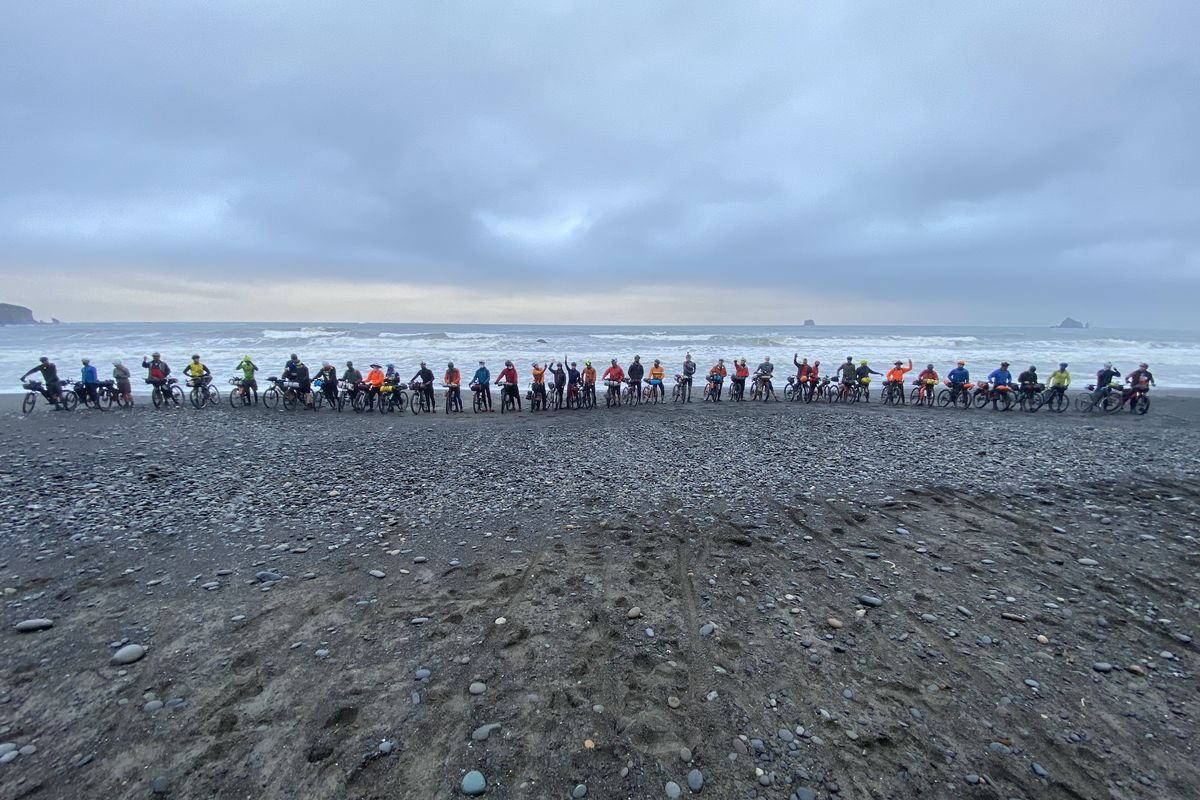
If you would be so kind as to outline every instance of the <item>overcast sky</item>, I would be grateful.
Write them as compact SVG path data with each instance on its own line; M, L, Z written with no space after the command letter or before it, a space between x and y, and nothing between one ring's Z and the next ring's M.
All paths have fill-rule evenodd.
M46 318L606 322L961 322L1050 324L1064 317L1195 328L1200 272L1200 2L551 2L200 2L4 2L0 17L0 301L21 302Z

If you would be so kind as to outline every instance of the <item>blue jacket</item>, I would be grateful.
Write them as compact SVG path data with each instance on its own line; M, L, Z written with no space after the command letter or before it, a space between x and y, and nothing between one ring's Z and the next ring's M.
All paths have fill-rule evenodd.
M83 383L88 384L94 384L98 383L98 375L96 367L90 364L82 367L81 374Z
M476 371L472 379L472 383L477 383L483 385L488 385L490 382L490 371L484 366L480 366Z
M948 373L947 378L951 383L966 383L970 380L969 371L964 367L957 367Z
M1010 384L1012 381L1012 377L1011 372L1005 369L997 369L988 375L988 381L997 384Z

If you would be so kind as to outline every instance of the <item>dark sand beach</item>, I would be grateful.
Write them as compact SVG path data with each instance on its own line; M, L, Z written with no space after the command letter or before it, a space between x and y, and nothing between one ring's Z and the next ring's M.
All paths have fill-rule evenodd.
M0 741L20 754L0 766L0 797L37 799L164 796L183 798L454 798L468 769L482 772L492 798L660 798L679 792L719 798L1194 798L1200 795L1196 670L1200 398L1157 391L1148 417L891 408L732 404L446 418L229 409L111 412L17 413L18 398L4 397L0 418L7 454L0 469L0 578L5 614L0 655ZM22 634L15 626L37 618L54 626Z

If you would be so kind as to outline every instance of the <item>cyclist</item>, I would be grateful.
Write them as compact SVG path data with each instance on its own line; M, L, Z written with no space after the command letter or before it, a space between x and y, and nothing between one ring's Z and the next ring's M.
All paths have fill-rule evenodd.
M100 406L100 400L98 391L99 381L97 369L90 362L89 358L82 359L81 380L86 394L88 398L93 404L95 409L102 410Z
M885 392L887 385L895 386L894 390L897 394L899 403L905 403L903 386L904 387L905 374L913 369L913 364L911 359L909 359L907 368L903 367L900 360L895 361L892 369L887 372L885 376Z
M665 398L664 380L665 374L665 370L658 359L655 359L649 373L649 378L645 381L651 388L651 392L657 392L660 400Z
M300 360L297 354L292 353L284 366L282 376L287 380L295 382L298 381L298 367Z
M803 393L806 389L813 368L809 365L807 357L802 361L798 360L798 353L794 353L793 360L793 365L797 368L796 383L796 390Z
M255 375L259 368L254 363L249 355L245 355L241 361L235 368L241 370L243 374L242 386L244 390L253 394L254 403L257 404L258 400L257 393L257 383Z
M295 363L294 372L294 378L297 383L297 391L302 401L309 407L313 406L312 391L312 382L309 369L305 363L297 359Z
M568 397L571 397L571 393L575 392L575 398L577 403L581 399L580 390L581 376L576 363L572 361L566 371ZM564 361L567 359L564 354Z
M521 411L521 401L519 389L517 372L513 363L511 360L506 360L504 369L501 372L496 382L496 385L502 386L502 393L510 395L515 401L517 410Z
M590 360L585 360L585 366L581 376L584 395L586 398L590 393L591 402L595 404L595 388L597 373Z
M689 351L685 356L685 358L682 369L682 377L680 381L686 402L690 402L693 382L693 377L696 371L696 365Z
M619 396L620 383L625 379L625 373L618 363L617 359L611 359L611 365L603 374L602 378L606 384L607 388L609 394Z
M545 378L546 368L541 367L536 361L531 364L532 382L532 393L530 397L536 396L540 396L543 409L545 407L546 399L546 395Z
M761 393L763 402L773 397L777 403L780 401L774 395L772 380L774 366L770 361L770 356L765 356L764 361L759 364L755 372L755 379Z
M820 378L820 360L816 359L811 366L808 377L808 384L806 390L806 398L810 401L818 385Z
M1148 363L1140 363L1138 369L1126 375L1126 382L1129 387L1123 391L1122 398L1123 403L1132 398L1135 394L1148 392L1149 388L1156 385L1154 378L1148 367ZM1130 401L1129 408L1131 414L1135 412L1135 404Z
M1105 362L1102 368L1097 373L1097 379L1093 394L1094 400L1098 401L1109 389L1110 384L1121 376L1120 371L1114 367L1111 362Z
M59 409L62 392L62 388L55 364L51 363L47 355L39 358L39 364L29 370L21 376L22 382L30 375L36 372L40 373L44 384L43 393L46 399Z
M400 381L400 376L396 368L394 363L389 363L386 365L385 376L385 383L389 383L396 386Z
M857 377L852 356L847 356L846 361L840 365L837 371L838 378L843 386L848 388L854 386L857 382Z
M964 387L970 380L970 376L964 360L959 360L955 369L951 370L947 376L947 382L951 389L951 397L957 399L960 393L964 391Z
M447 388L450 409L456 413L462 413L461 388L461 372L454 366L453 362L448 362L446 371L443 377L443 381Z
M386 381L386 376L382 366L376 363L371 363L369 371L363 383L367 393L366 400L366 407L369 409L373 408L375 400L379 395L381 389ZM381 398L379 402L384 402Z
M430 412L436 414L436 401L434 387L435 375L428 367L425 361L421 361L419 368L410 381L410 383L420 381L420 386L418 390L428 403Z
M917 380L919 388L918 399L923 400L934 392L934 387L938 384L940 377L931 362L918 376Z
M184 369L185 374L191 379L191 386L203 386L207 384L211 381L211 371L202 363L198 354L194 354L191 358L191 361Z
M717 363L708 371L707 379L710 384L710 394L714 397L714 401L720 402L723 383L728 374L724 362L724 358L719 358Z
M332 407L336 407L338 391L338 378L336 368L328 361L324 361L321 368L318 373L318 377L322 382L322 392L328 404Z
M993 409L997 409L997 404L998 392L1006 391L1012 384L1012 375L1008 368L1010 362L1001 362L999 368L991 372L987 378L993 389L992 398Z
M124 399L128 407L133 407L133 399L131 385L131 371L120 360L113 362L113 370L112 374L118 391Z
M635 355L628 371L628 376L631 387L636 393L637 397L641 400L641 385L644 375L644 366L640 360L640 355Z
M156 352L149 358L143 356L142 367L148 370L146 381L150 385L161 392L168 381L171 371L170 367L161 358L160 353Z
M1037 374L1036 366L1031 365L1028 369L1020 373L1017 378L1018 388L1022 395L1027 396L1031 396L1040 392L1042 387Z
M477 391L481 392L484 406L488 412L493 412L492 405L490 387L490 372L487 368L484 360L479 360L479 365L472 379L472 387L478 387Z
M556 397L556 403L558 407L562 406L564 393L566 386L566 374L561 362L556 362L552 368L547 367L554 378L554 390Z
M749 370L747 364L747 359L743 356L739 360L735 361L734 374L731 379L731 390L735 393L738 400L744 399L745 388L745 384L749 377Z
M870 384L870 375L881 375L869 367L869 363L867 359L862 359L854 374L857 382L863 389L865 402L869 403L870 394L869 390Z
M342 381L345 383L352 394L352 398L362 390L363 378L360 371L355 368L352 361L348 360L345 365L345 369L342 375Z

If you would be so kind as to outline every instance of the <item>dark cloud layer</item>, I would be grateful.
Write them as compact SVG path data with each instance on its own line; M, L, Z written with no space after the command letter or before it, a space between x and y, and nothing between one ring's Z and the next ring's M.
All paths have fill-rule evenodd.
M250 266L260 274L350 275L373 280L397 274L525 287L632 285L644 280L847 292L979 309L982 321L1034 321L1059 308L1126 310L1134 297L1166 324L1193 325L1188 304L1200 287L1200 47L1200 5L1193 3L846 4L842 3L380 3L222 2L179 4L146 1L118 3L9 3L0 14L0 265L136 263L234 278Z

